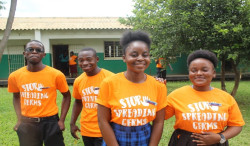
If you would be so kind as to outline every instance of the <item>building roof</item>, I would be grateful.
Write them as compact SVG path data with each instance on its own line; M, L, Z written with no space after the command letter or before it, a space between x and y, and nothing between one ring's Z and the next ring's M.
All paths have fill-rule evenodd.
M118 21L119 17L15 17L14 20L13 27L12 25L12 30L69 30L76 29L74 30L81 29L130 29L133 27L123 25ZM6 26L7 18L0 18L0 30L4 30Z

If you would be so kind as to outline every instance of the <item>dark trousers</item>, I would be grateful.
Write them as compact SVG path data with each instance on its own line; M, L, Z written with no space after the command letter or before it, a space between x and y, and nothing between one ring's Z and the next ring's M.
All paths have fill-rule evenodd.
M162 68L157 68L156 72L157 70L157 77L160 78L166 79L166 69Z
M45 146L63 146L65 145L63 141L64 139L61 131L58 124L58 116L53 116L53 117L45 119L46 120L37 121L33 119L23 119L19 127L18 128L17 132L19 139L20 146L43 146L43 142Z
M92 137L82 136L83 141L85 146L101 146L103 142L103 138L101 137Z
M68 76L69 74L69 67L68 62L60 62L59 69L65 76Z

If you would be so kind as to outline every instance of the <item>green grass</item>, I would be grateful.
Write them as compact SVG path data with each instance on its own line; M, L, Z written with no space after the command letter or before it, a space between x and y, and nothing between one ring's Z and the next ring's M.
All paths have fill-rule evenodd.
M12 94L8 93L6 88L0 88L0 146L18 146L19 144L17 135L13 128L16 122L16 117L12 102ZM244 118L246 124L243 128L243 131L237 136L229 140L230 146L250 146L250 124L249 126L250 120L250 106L249 108L250 100L250 81L241 81L236 97L236 100L238 103ZM83 145L82 139L75 141L73 137L71 136L70 131L69 122L70 120L72 107L74 99L72 98L71 106L65 122L66 129L63 133L66 146L70 146L73 145L78 146ZM173 131L174 118L165 121L164 131L159 146L163 146L168 144L170 137ZM191 82L167 82L168 94L175 89L185 85L189 85ZM214 87L220 88L220 82L213 82L212 85ZM233 86L233 82L227 82L227 87L231 90ZM60 105L62 97L61 94L58 94L58 105ZM70 90L72 91L72 86L70 86ZM77 122L79 126L79 117Z

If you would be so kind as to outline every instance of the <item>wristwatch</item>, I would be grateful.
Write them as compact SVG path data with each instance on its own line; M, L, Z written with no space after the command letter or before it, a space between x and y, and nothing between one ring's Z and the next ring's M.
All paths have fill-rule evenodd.
M219 133L218 134L220 135L221 139L220 140L220 144L222 144L226 142L226 139L223 134Z

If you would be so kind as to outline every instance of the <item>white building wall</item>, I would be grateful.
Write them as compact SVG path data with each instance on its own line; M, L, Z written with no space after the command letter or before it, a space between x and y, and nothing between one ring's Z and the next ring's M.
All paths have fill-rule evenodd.
M41 41L44 45L45 49L45 53L52 53L52 46L55 45L69 45L69 51L73 50L77 53L81 49L87 47L91 47L95 49L96 49L96 51L100 53L104 52L104 41L119 41L122 34L125 30L104 30L97 29L93 30L15 30L11 32L7 46L25 46L26 43L31 40L35 39ZM4 54L8 54L7 49L5 49Z
M75 52L79 52L78 48L79 49L81 49L86 47L90 47L94 48L98 52L104 52L104 41L111 41L109 40L115 41L119 41L123 31L119 30L70 30L57 30L49 31L47 30L42 32L42 40L45 41L50 41L50 47L49 51L45 53L53 52L52 51L52 46L55 45L69 45L69 51L73 50Z

